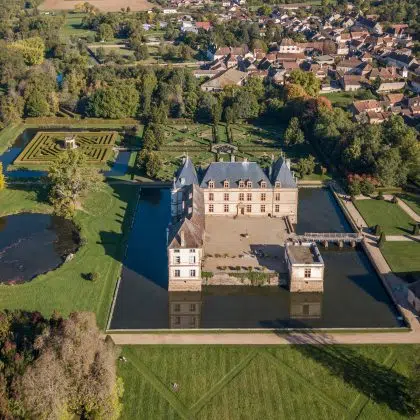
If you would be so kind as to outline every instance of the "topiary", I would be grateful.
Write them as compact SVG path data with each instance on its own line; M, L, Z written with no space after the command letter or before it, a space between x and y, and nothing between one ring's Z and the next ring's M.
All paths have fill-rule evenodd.
M381 228L379 224L377 224L374 229L374 232L376 236L382 235L381 234Z
M93 282L96 282L99 278L99 273L97 272L93 272L89 273L89 280Z
M382 232L378 241L378 246L379 248L383 248L384 244L385 244L386 240L385 234Z

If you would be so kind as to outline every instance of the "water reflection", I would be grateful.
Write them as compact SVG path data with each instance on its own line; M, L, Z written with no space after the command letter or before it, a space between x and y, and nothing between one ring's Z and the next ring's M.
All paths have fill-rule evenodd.
M129 241L119 290L110 328L121 329L213 328L293 328L297 327L326 328L396 327L401 325L397 318L399 314L364 252L358 249L332 247L320 250L326 266L325 273L324 293L292 294L282 287L212 286L206 287L199 293L167 293L167 279L166 230L170 217L170 195L167 189L143 189ZM338 232L351 230L328 190L316 189L300 190L302 204L299 208L299 230L312 232L332 230Z
M0 283L14 284L28 281L38 275L54 269L62 263L67 255L76 251L79 244L79 238L77 230L71 222L65 219L44 214L19 214L0 218L0 226L2 226L0 237Z

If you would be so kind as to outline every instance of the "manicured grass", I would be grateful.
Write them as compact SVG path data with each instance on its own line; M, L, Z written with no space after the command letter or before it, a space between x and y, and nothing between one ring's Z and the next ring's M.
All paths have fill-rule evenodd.
M75 36L85 38L89 36L93 37L95 36L95 32L91 30L82 27L82 23L83 17L88 15L81 13L67 13L64 24L61 29L60 34L64 41L68 40L71 36Z
M420 346L314 346L301 345L271 347L235 346L125 346L122 351L128 362L119 362L119 374L123 377L125 392L123 398L124 410L121 418L128 419L230 419L335 419L347 417L373 419L406 418L411 404L410 396L406 393L407 379ZM179 384L175 391L173 383Z
M344 92L336 92L324 94L321 95L323 96L330 100L333 105L336 106L346 109L347 109L349 105L353 103L356 99L354 93L350 92L346 92L342 91Z
M129 223L137 197L138 186L115 184L110 185L104 184L99 191L92 194L83 203L83 209L77 212L75 220L81 227L81 233L86 242L75 255L73 259L56 270L40 276L28 283L15 286L0 285L0 309L21 309L41 312L48 317L55 310L64 315L74 311L91 311L96 313L99 326L104 329L116 282L121 271L121 261L124 254L124 244L128 231ZM38 202L40 193L28 191L29 186L15 185L0 193L0 214L15 213L21 211L52 211L48 204ZM94 283L84 279L82 275L96 271L99 275L99 280Z
M359 211L368 225L371 226L380 225L382 230L388 235L401 235L409 233L412 233L414 222L397 204L382 200L367 199L365 200L356 200L356 206Z
M24 129L24 124L12 124L0 131L0 154L1 154L7 150L8 148Z
M405 192L407 193L403 193L397 194L399 198L405 202L410 208L420 216L420 196L419 194L409 193Z
M411 273L415 273L420 274L420 242L413 242L415 241L407 242L386 242L381 250L381 251L394 273L402 273L402 275L407 275Z

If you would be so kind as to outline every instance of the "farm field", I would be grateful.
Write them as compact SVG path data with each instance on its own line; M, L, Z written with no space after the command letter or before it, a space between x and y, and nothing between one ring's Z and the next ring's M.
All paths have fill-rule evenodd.
M125 8L129 7L133 11L142 11L150 9L154 6L146 0L124 0L123 2L115 0L91 0L89 3L99 10L103 12L116 12L121 10L121 8ZM75 5L81 2L77 0L45 0L39 7L40 10L50 11L59 10L74 10Z
M359 211L368 225L371 227L379 224L383 232L388 235L401 235L409 233L412 233L414 222L398 205L385 200L365 199L363 200L356 200L356 206Z
M127 358L127 362L118 362L119 374L124 379L123 411L122 418L127 420L142 419L302 419L336 419L346 417L364 419L391 419L408 418L411 402L408 390L408 377L420 346L316 346L300 345L296 346L261 347L247 346L124 346L122 354Z
M64 141L66 137L72 137L70 132L47 132L39 131L31 141L26 146L14 162L14 165L28 165L47 166L57 159L60 153L65 150ZM112 155L112 149L118 137L117 133L113 131L106 132L78 132L74 134L75 141L77 146L85 155L90 164L105 165Z
M109 185L104 183L99 191L91 194L83 203L83 209L77 211L74 222L80 227L83 244L72 260L55 270L39 276L30 282L16 286L0 285L0 309L24 309L30 311L39 311L47 317L55 310L65 316L74 311L91 311L96 313L98 324L101 328L105 326L116 282L121 269L121 261L124 254L124 245L137 198L138 187L132 185L116 184ZM20 212L51 212L52 209L46 201L45 191L41 183L21 185L10 184L8 189L0 192L0 216ZM95 283L85 279L86 273L97 272L100 277Z

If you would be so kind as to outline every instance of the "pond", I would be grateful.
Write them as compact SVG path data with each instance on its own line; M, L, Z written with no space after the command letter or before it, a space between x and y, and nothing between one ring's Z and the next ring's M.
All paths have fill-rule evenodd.
M27 213L0 217L0 283L7 284L23 283L29 281L38 275L54 269L63 263L67 256L76 252L80 242L78 230L72 222L63 218L45 214Z
M320 250L326 265L324 293L291 293L284 288L270 287L228 287L222 286L204 287L200 293L169 293L167 289L168 282L166 244L166 230L170 217L170 197L168 189L143 189L129 240L127 254L124 262L122 276L110 327L114 329L150 329L187 328L289 328L293 327L310 328L350 328L373 327L382 328L403 326L397 311L365 253L359 249L346 248L341 250L335 247ZM351 231L349 226L330 192L325 189L300 189L298 232ZM174 310L179 304L192 310L187 315Z
M37 178L46 175L46 171L37 170L33 170L29 168L12 169L11 166L15 160L20 154L24 148L34 137L39 131L50 132L61 132L65 133L105 131L104 129L97 129L75 128L69 129L45 128L28 128L23 131L15 140L10 148L0 155L0 161L3 165L4 170L6 175L10 178L18 179L19 178ZM122 176L126 174L128 170L129 159L131 152L123 151L118 153L115 161L110 170L104 172L104 176ZM122 130L110 129L110 131L120 131Z

